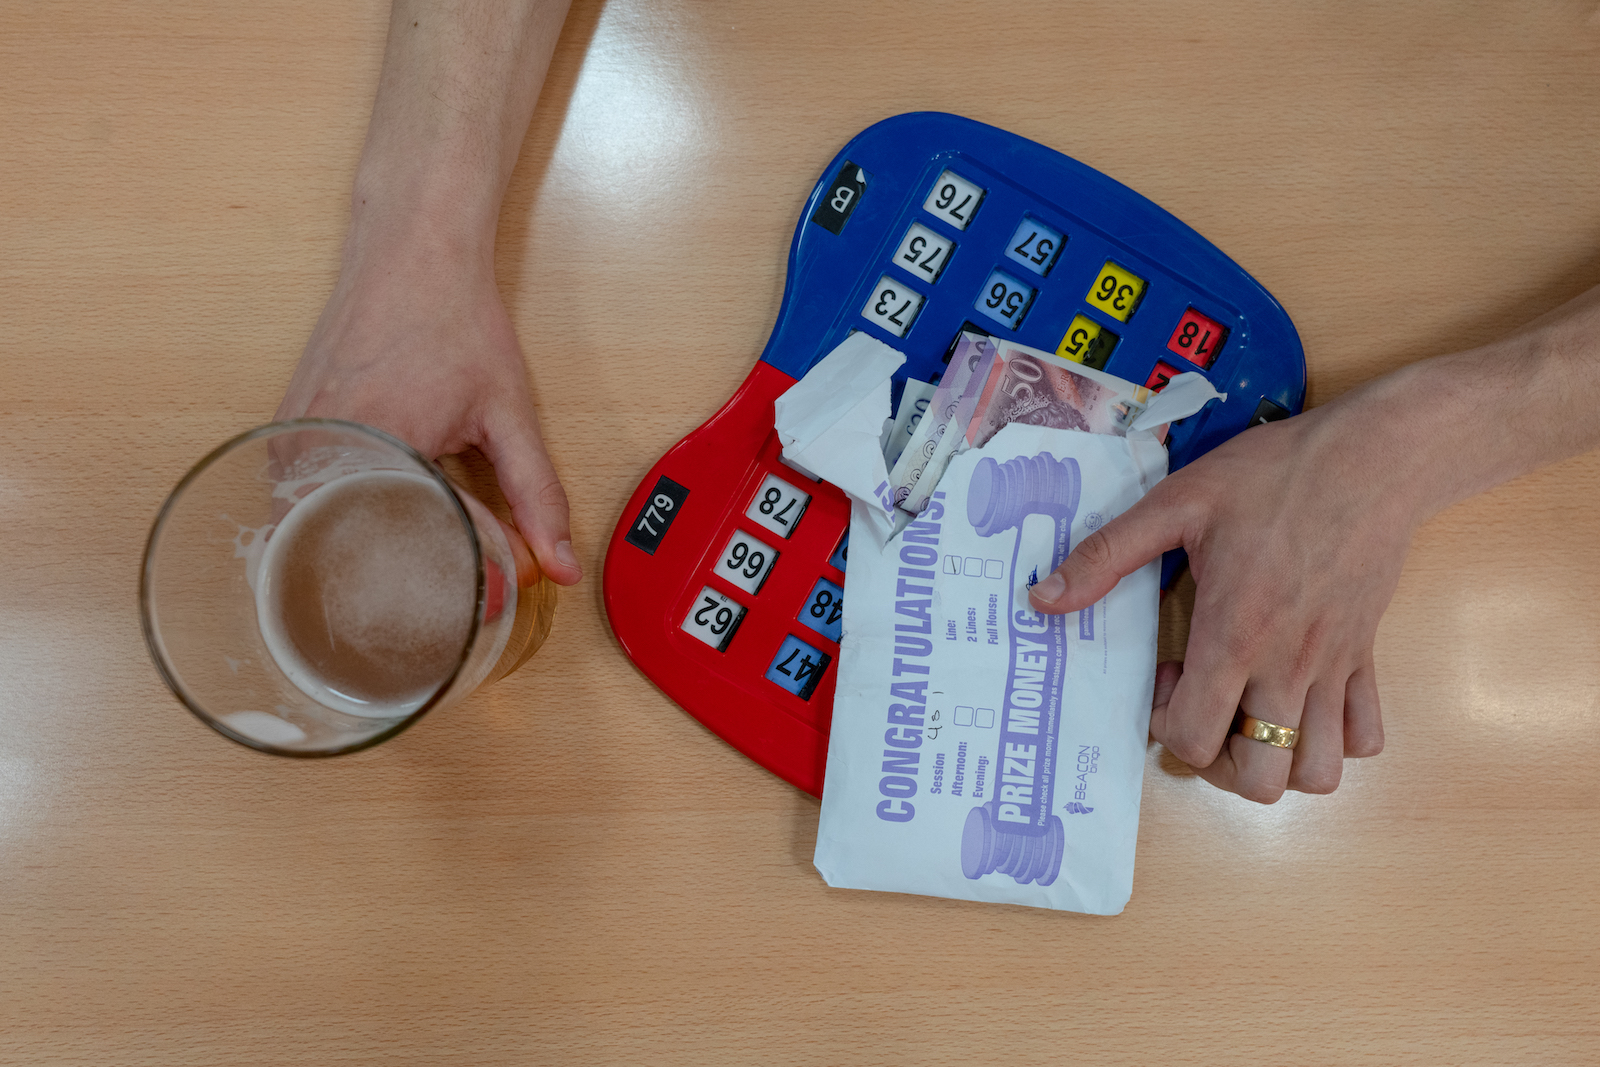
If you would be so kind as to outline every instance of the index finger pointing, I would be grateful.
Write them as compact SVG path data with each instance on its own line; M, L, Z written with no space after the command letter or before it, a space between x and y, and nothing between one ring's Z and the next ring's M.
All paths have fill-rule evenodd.
M1029 590L1033 607L1044 614L1060 614L1080 610L1104 597L1120 580L1168 550L1181 546L1188 523L1187 510L1163 490L1163 482L1126 512L1080 542L1056 571Z

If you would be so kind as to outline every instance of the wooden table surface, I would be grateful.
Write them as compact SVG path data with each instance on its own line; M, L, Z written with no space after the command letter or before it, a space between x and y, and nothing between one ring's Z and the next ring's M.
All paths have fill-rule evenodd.
M733 752L660 694L626 659L607 629L598 582L604 546L626 496L653 459L712 412L747 374L774 322L795 215L841 143L879 117L922 108L958 111L1062 149L1150 196L1212 239L1281 298L1305 340L1314 403L1408 361L1489 340L1600 281L1600 18L1593 3L769 3L746 0L576 2L503 211L498 277L528 353L547 438L571 496L585 582L564 593L550 644L520 673L372 752L316 763L268 758L223 741L180 708L151 668L136 621L136 571L146 529L167 490L214 443L269 418L332 282L387 23L385 3L4 3L0 7L0 1064L945 1064L987 1059L1108 1064L1594 1064L1600 1053L1600 454L1576 458L1451 509L1421 530L1379 639L1388 751L1347 767L1338 793L1259 807L1212 789L1151 747L1132 903L1115 919L826 888L810 864L819 805ZM1181 652L1189 601L1180 591L1163 609L1163 652Z

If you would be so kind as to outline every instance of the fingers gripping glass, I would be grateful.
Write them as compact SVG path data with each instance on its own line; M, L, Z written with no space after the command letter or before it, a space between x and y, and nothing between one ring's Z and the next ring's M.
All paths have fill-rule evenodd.
M162 506L147 541L140 586L141 622L155 665L175 694L201 720L235 741L263 751L292 756L326 756L359 750L394 736L428 711L448 704L518 668L544 642L553 616L555 589L547 579L519 589L515 557L506 529L481 502L452 485L438 468L402 442L370 427L334 420L306 419L260 427L221 445L184 476Z

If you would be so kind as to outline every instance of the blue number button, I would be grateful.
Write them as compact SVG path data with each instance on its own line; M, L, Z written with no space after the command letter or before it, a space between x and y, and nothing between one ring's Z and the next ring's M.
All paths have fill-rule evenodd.
M849 533L848 528L828 563L842 573L846 571L848 540L849 542Z
M842 589L830 581L819 578L812 590L798 617L801 622L836 644L840 642L842 626L843 596Z
M1042 277L1047 275L1056 261L1065 242L1064 234L1030 216L1026 216L1008 243L1006 256Z
M794 636L786 636L765 677L803 700L809 700L831 660L830 656L817 650Z
M1019 326L1034 298L1036 290L1002 271L996 269L989 276L974 305L977 310L994 320L1014 329Z

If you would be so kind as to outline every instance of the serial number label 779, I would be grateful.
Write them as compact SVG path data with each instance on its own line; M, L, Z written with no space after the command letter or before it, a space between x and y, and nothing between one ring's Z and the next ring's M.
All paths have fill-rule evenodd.
M664 476L660 476L653 490L641 508L625 539L650 555L654 555L666 533L680 511L690 492L687 488Z

